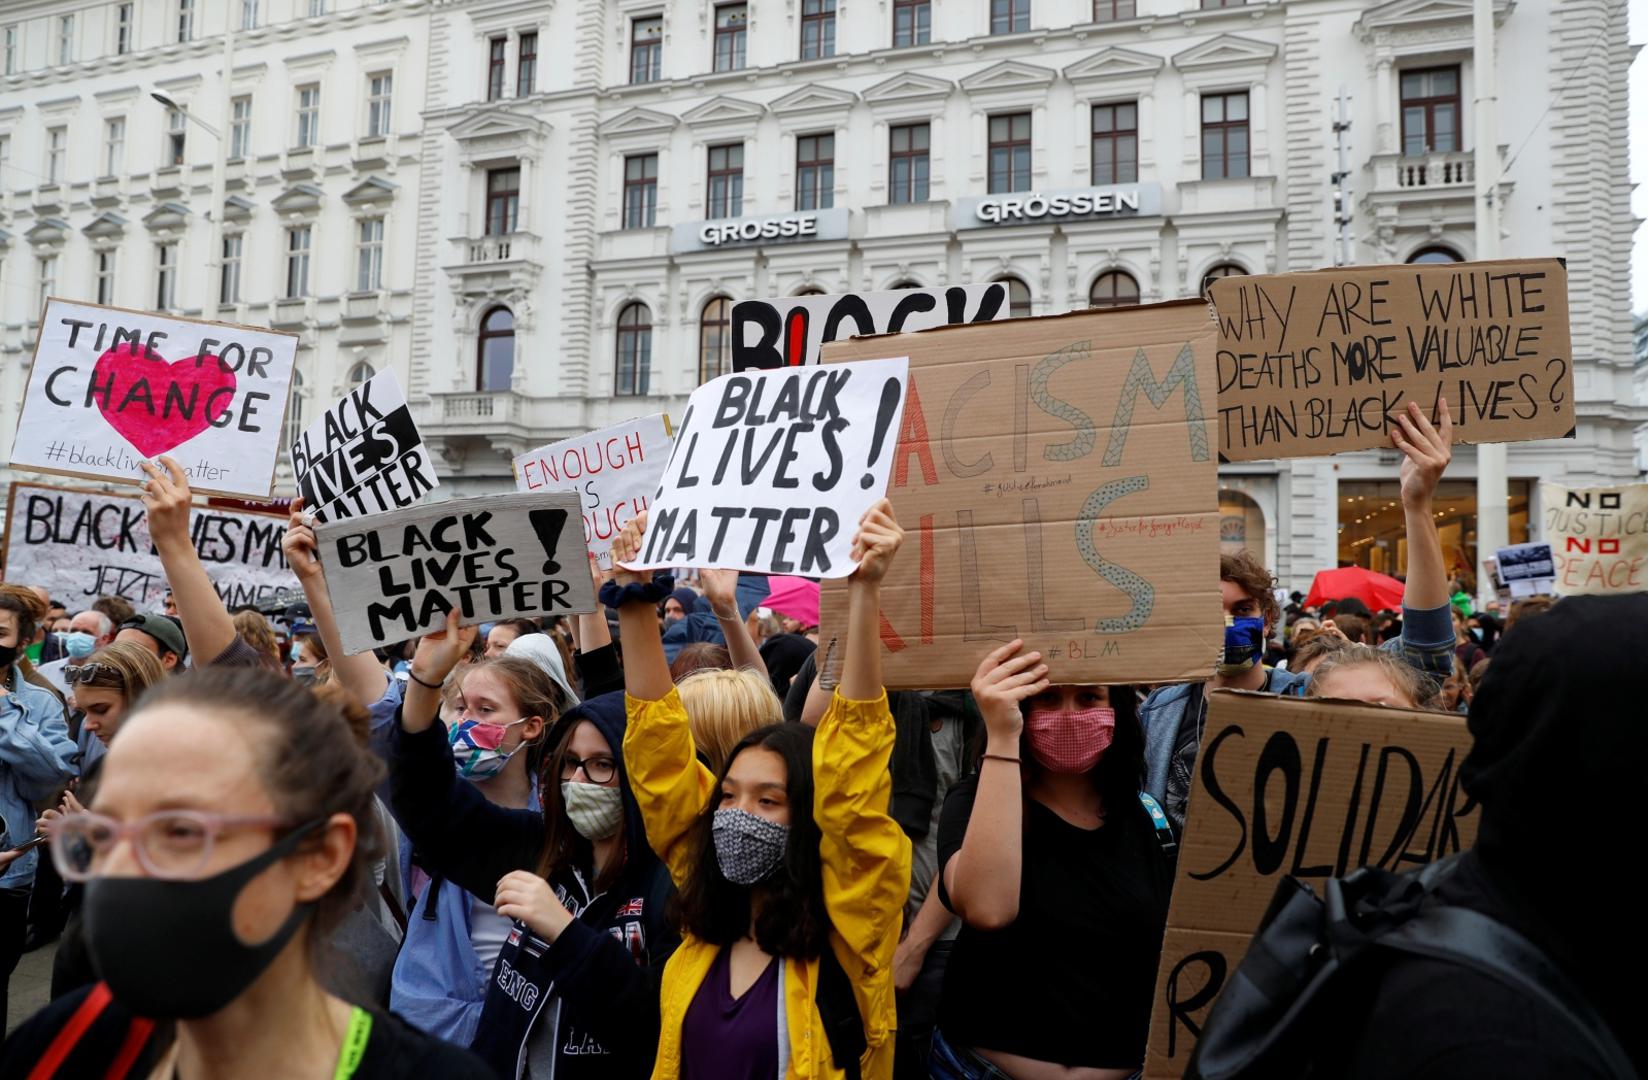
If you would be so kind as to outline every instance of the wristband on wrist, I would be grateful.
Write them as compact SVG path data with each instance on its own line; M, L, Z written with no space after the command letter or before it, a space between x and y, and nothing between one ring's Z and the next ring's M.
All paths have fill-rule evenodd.
M609 609L617 610L630 603L644 602L655 605L667 598L674 589L674 578L667 571L654 572L651 582L632 583L620 586L615 580L608 581L602 585L599 594L599 601Z
M430 689L439 691L442 687L441 683L432 683L420 677L410 665L407 669L407 674L412 681L422 686Z

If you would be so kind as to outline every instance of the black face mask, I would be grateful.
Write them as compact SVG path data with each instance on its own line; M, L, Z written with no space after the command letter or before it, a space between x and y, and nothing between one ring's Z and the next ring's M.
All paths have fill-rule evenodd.
M9 668L15 663L20 653L19 647L12 645L4 645L0 647L0 667Z
M190 1019L212 1015L231 1003L272 963L315 908L314 902L298 904L283 925L266 941L252 946L242 942L232 928L232 909L243 888L263 871L291 853L301 840L325 823L319 820L304 825L252 859L203 880L182 881L137 877L98 877L87 883L83 899L86 940L94 968L121 1004L140 1016L157 1019Z

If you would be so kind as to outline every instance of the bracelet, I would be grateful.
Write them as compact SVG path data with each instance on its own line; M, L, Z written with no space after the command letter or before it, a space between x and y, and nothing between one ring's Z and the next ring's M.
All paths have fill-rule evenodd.
M443 686L439 683L431 683L419 677L413 669L409 665L407 669L407 674L412 681L426 688L439 691Z
M615 580L604 582L599 593L599 600L607 608L617 610L630 603L641 602L656 605L668 597L674 590L674 578L669 572L657 571L650 582L632 583L620 586Z
M997 754L986 753L982 755L982 760L994 760L1018 764L1022 763L1020 758Z
M728 621L742 623L743 620L736 610L732 613L726 614L719 612L713 612L716 619L724 622Z

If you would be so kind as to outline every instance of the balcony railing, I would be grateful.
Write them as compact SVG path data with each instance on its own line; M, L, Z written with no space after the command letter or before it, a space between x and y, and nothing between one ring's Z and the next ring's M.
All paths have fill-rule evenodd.
M1398 187L1413 188L1453 186L1474 184L1474 155L1467 153L1443 153L1414 158L1405 157L1398 160L1396 178Z
M514 236L498 236L476 241L470 241L467 246L467 263L472 264L509 261L513 257L512 252L517 248Z
M521 413L521 396L511 391L468 393L442 395L437 399L440 421L447 425L464 425L488 422L519 422Z

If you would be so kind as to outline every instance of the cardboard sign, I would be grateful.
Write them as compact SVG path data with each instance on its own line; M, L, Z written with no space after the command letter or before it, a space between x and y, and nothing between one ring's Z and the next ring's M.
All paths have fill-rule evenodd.
M1571 436L1575 425L1566 270L1555 258L1490 262L1335 268L1311 273L1221 278L1210 287L1219 322L1218 363L1219 443L1224 461L1327 455L1389 444L1395 414L1417 400L1434 421L1440 397L1448 400L1456 443L1501 442Z
M169 588L158 556L153 549L142 499L85 490L15 482L10 488L6 519L4 580L42 586L73 610L87 609L98 596L121 596L142 610L154 610ZM283 515L237 512L197 505L192 511L190 527L194 545L217 592L227 607L279 608L304 599L299 583L287 566L281 548L287 518Z
M1555 575L1555 593L1565 596L1648 591L1648 484L1631 484L1608 487L1570 488L1554 483L1541 484L1545 539L1550 543Z
M1463 717L1355 703L1218 690L1208 694L1209 710L1197 760L1153 1006L1145 1075L1153 1080L1182 1077L1209 1009L1239 964L1280 880L1290 874L1320 891L1324 882L1367 864L1401 872L1472 846L1478 823L1477 804L1459 787L1459 768L1472 742Z
M855 569L849 554L859 517L885 493L904 397L909 361L901 357L830 368L796 368L728 374L708 382L692 393L655 499L637 569L679 567L740 569L757 573L842 578Z
M888 493L909 539L883 584L884 681L890 689L967 687L984 652L1018 637L1043 654L1055 683L1169 682L1208 678L1223 644L1218 585L1218 516L1212 422L1213 328L1205 303L1180 302L935 330L889 339L863 339L826 346L825 363L896 350L910 353L910 385ZM840 626L846 609L844 588L824 588L823 626Z
M1529 596L1551 591L1554 584L1554 568L1551 547L1545 543L1524 543L1497 550L1493 568L1497 582L1507 582L1508 590L1513 597Z
M627 522L646 509L661 483L673 440L668 416L661 413L639 418L598 431L544 446L513 458L512 466L518 491L573 490L580 494L585 542L603 569L611 569L611 542Z
M915 331L945 325L986 322L1011 316L1006 284L998 282L941 288L787 297L736 302L731 313L733 371L819 364L823 344L851 337Z
M11 467L134 484L143 479L138 463L166 454L185 468L193 492L269 500L298 341L298 335L54 299L47 301L11 455Z
M432 461L415 424L393 370L385 369L350 391L304 431L290 451L297 488L318 523L365 516L411 506L439 484Z
M578 516L578 498L572 491L487 496L422 505L371 517L317 526L316 533L325 579L346 653L352 655L380 645L398 642L443 628L448 610L459 608L464 626L516 617L589 612L596 609L586 550L576 527L566 527Z

